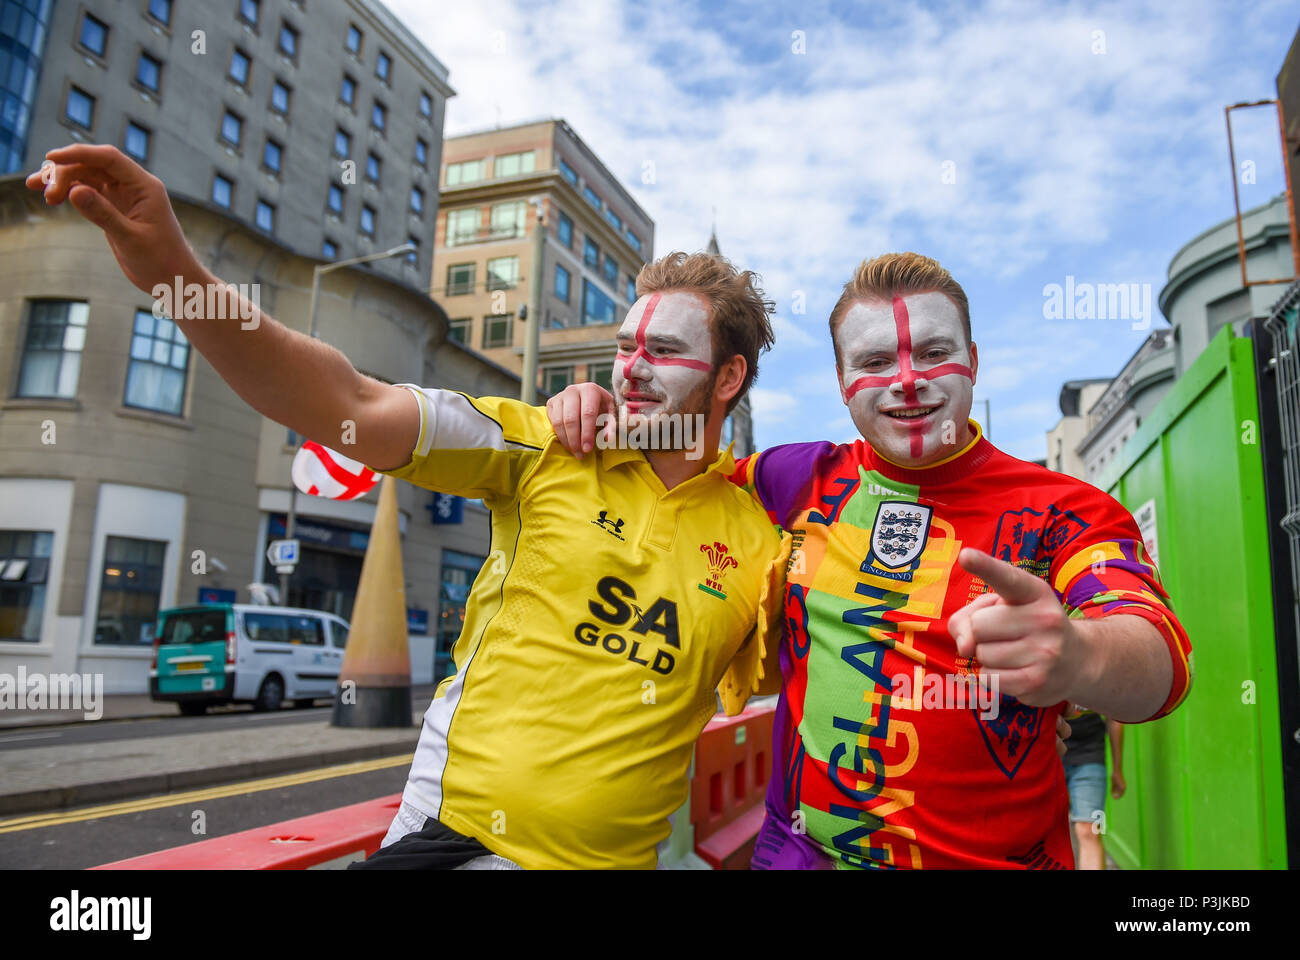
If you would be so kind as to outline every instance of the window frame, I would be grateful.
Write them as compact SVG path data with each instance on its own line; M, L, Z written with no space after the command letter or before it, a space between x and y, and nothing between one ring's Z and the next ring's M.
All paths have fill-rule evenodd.
M89 331L89 304L87 300L65 299L54 297L36 297L27 300L26 315L21 342L17 345L18 361L17 377L12 387L12 397L19 398L62 400L75 400L78 394L85 350L85 344ZM68 377L74 382L70 393L24 393L22 389L30 354L33 350L31 343L37 305L60 304L64 306L60 329L60 345L57 349L42 347L35 348L35 352L46 354L59 353L54 379L56 392L60 382L64 377L64 365L68 360L68 354L75 354L75 372ZM85 331L81 336L81 345L73 349L63 346L69 327L80 327ZM85 310L77 312L80 322L72 320L72 305L84 306Z
M122 407L182 418L186 416L186 403L192 357L194 352L190 343L173 319L169 317L155 317L150 308L137 308L132 322L126 372L123 380L122 397ZM168 371L180 371L179 409L173 410L131 402L129 398L132 376L137 364L153 367L160 367ZM153 347L149 358L134 357L136 337L146 337L151 344L162 343L168 345L172 357L177 347L184 347L184 362L179 368L169 361L164 363L152 358ZM157 323L164 320L173 325L174 333L180 333L181 340L177 341L174 335L165 341L155 334ZM138 333L135 326L142 314L151 318L155 325L149 334Z

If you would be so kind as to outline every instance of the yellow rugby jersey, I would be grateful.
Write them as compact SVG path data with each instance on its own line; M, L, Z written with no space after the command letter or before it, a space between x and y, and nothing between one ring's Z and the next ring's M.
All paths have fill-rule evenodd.
M777 629L789 542L747 494L727 480L735 465L729 448L701 474L668 491L637 450L597 450L579 462L557 443L544 409L503 398L479 398L406 384L420 402L421 430L409 464L386 473L429 489L483 500L491 511L491 551L467 598L465 625L451 652L458 671L439 685L425 719L403 798L417 809L526 868L655 867L657 846L670 832L669 816L688 798L687 774L695 741L715 709L715 688L736 713L752 690L775 691L780 679L768 630Z

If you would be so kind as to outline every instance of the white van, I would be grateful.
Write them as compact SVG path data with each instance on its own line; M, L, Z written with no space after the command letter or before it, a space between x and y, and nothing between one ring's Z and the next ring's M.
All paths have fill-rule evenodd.
M257 710L277 710L286 698L299 707L310 706L317 698L334 697L350 625L332 613L298 608L225 603L172 608L160 612L155 635L155 656L150 672L151 698L157 701L174 701L184 715L200 715L213 705L237 702L252 703Z

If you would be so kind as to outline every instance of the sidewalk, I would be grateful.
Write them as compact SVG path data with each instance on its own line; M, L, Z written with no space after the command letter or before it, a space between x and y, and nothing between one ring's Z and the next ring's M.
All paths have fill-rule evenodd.
M33 726L50 726L74 723L88 723L118 720L181 716L176 703L153 701L147 693L135 694L107 694L103 696L102 715L98 720L87 720L82 710L18 710L0 709L0 730ZM436 688L435 684L412 686L413 702L423 698L426 708ZM245 704L211 708L208 712L212 715L247 711ZM286 700L285 710L293 709ZM316 703L323 704L326 698L320 698Z
M310 722L259 725L255 727L204 731L197 717L198 732L46 746L0 752L0 816L39 812L117 800L412 752L418 740L421 720L434 688L430 686L413 689L413 725L408 728L332 728L328 713ZM159 712L140 713L153 707L165 707L164 716L174 716L174 704L153 704L147 696L106 697L104 720L159 716ZM43 713L43 723L51 723L50 713Z

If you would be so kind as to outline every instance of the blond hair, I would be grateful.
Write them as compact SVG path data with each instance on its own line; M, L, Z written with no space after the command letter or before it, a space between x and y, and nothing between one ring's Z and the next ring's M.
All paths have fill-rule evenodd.
M958 307L967 343L972 343L968 299L963 289L935 259L912 252L884 254L864 261L856 268L853 276L845 285L842 293L830 315L829 326L838 366L842 362L835 332L852 302L862 299L876 299L892 301L893 297L928 292L938 292L947 296Z

